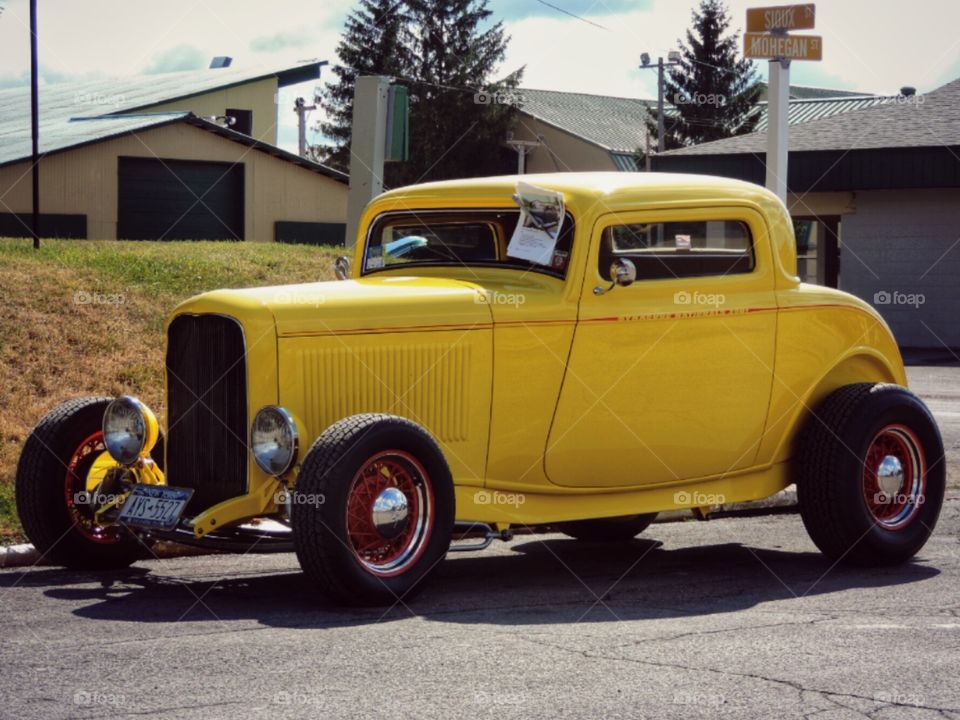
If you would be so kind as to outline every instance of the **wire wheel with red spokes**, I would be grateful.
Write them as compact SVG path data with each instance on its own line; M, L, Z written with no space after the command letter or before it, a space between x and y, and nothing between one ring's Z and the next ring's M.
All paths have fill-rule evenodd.
M100 504L97 500L100 494L101 484L106 474L106 465L117 465L107 456L102 431L98 431L84 440L71 455L67 463L64 486L64 499L69 513L77 530L91 541L104 544L113 544L119 542L126 530L118 525L104 526L96 522L95 511Z
M101 430L104 411L113 399L108 397L88 397L68 401L55 408L42 419L27 438L17 466L16 485L17 510L25 533L48 563L79 569L112 569L125 567L147 554L149 541L124 528L97 522L94 511L103 504L103 482L117 465L106 451ZM162 437L151 454L159 466L163 463Z
M352 605L387 605L403 602L422 589L428 576L434 571L449 549L455 512L453 481L439 445L425 429L406 419L382 414L365 414L348 417L333 424L313 443L301 466L290 511L295 550L304 572L326 596L340 603Z
M365 569L376 575L387 576L399 573L418 559L429 539L433 521L433 494L428 473L418 461L408 453L398 450L386 450L371 457L360 469L354 478L349 491L346 513L347 536L354 554Z
M942 439L933 416L923 402L905 387L881 383L860 383L842 387L830 394L813 411L798 445L795 459L797 491L802 521L815 544L831 561L870 566L897 564L909 560L926 544L936 524L945 492L946 477Z
M926 469L923 450L919 440L910 429L902 425L888 425L878 432L869 445L863 466L863 485L864 499L868 510L875 522L888 530L899 530L907 526L917 515L925 499Z

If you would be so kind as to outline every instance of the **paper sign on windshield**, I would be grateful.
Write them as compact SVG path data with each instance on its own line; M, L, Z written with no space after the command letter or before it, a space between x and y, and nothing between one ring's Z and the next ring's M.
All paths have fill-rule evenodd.
M518 181L516 193L513 197L521 209L520 218L508 245L507 256L550 267L553 261L555 249L564 218L564 205L561 193Z

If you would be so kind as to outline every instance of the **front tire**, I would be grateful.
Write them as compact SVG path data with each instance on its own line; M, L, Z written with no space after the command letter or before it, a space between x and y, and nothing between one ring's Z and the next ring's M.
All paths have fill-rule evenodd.
M15 484L17 511L25 533L46 562L74 569L113 569L126 567L144 555L145 545L127 529L118 525L102 526L93 521L93 513L87 502L98 474L107 466L115 464L106 452L102 434L102 417L112 397L88 397L64 402L45 416L27 438L18 463ZM162 461L162 438L152 453Z
M417 593L448 551L453 528L455 503L452 478L439 446L425 430L403 418L379 414L367 414L348 417L329 427L313 444L300 469L291 511L295 551L305 573L331 600L348 605L379 605L396 603Z
M798 499L803 522L813 542L831 560L870 566L899 564L911 558L925 545L937 521L944 496L946 475L942 440L935 421L925 404L907 389L891 384L854 384L833 392L812 414L800 446L797 483Z

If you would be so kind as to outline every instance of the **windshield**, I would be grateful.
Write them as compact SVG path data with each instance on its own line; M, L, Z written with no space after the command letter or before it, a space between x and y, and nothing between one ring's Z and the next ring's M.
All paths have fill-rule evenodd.
M567 212L548 265L507 256L507 248L520 217L519 209L501 210L414 211L383 214L374 221L369 232L363 260L363 275L393 269L435 266L444 267L506 267L565 277L569 261L573 235L573 220Z

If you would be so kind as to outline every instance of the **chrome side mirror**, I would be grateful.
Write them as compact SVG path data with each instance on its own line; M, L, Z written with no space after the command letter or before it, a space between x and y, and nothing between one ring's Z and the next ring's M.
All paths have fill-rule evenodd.
M637 278L637 268L633 261L625 258L620 258L611 264L610 271L610 276L615 286L626 287L634 283Z
M334 271L335 275L338 280L345 280L350 277L351 265L352 264L350 258L346 256L339 256L334 263Z

